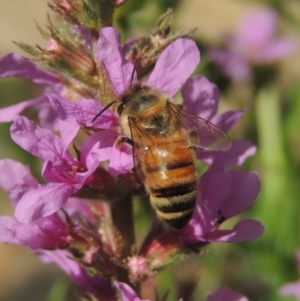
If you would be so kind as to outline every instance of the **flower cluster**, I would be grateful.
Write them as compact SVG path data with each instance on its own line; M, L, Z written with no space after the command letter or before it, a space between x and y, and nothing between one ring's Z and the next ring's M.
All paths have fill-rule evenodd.
M244 15L240 22L238 31L236 35L228 34L225 40L225 50L215 48L210 51L209 55L212 61L219 66L224 74L233 80L242 82L251 80L251 66L260 65L265 65L273 63L285 57L294 49L292 41L288 38L279 38L275 37L277 26L277 15L273 10L265 9L260 11L248 13Z
M19 146L43 161L41 173L44 183L39 183L32 175L28 167L9 159L0 160L0 185L8 194L15 209L14 217L0 216L0 241L28 246L44 263L55 263L67 273L71 279L83 289L82 296L108 301L116 300L116 287L124 301L140 300L127 283L138 285L184 253L199 252L202 246L214 242L239 242L255 239L263 233L263 226L255 220L243 220L236 223L232 229L224 229L222 224L250 206L260 192L260 182L256 173L228 169L242 164L247 158L255 153L255 147L248 141L242 140L232 141L232 148L226 151L209 151L197 150L197 158L209 166L198 182L198 198L194 213L188 224L180 231L164 228L161 224L153 226L140 249L133 249L134 242L130 228L134 225L120 209L130 203L131 196L141 192L129 174L133 166L132 145L117 143L124 135L120 127L118 114L104 107L111 101L118 98L146 70L141 70L132 77L133 63L126 56L129 45L121 45L119 33L112 27L103 27L96 40L87 39L87 33L78 25L73 27L74 36L80 36L82 41L87 41L75 66L68 66L76 69L73 77L58 73L49 73L41 70L33 63L15 54L10 54L0 58L0 77L15 76L27 78L40 87L43 91L41 96L0 110L0 122L13 122L10 129L12 138ZM181 88L184 107L198 116L207 119L226 132L235 126L243 115L243 111L230 111L217 115L220 94L217 87L203 76L190 77L200 61L200 53L195 43L188 38L176 37L164 45L152 71L144 84L166 94L171 100ZM221 300L221 296L227 295L226 300L247 300L240 295L226 288L222 288L207 298L211 301ZM39 125L20 114L27 106L38 109ZM52 41L47 51L52 51L66 59L65 53L66 45L60 48ZM99 111L104 111L94 123L93 119ZM90 76L81 81L85 71ZM85 68L87 61L93 70ZM76 142L78 137L83 141L80 145ZM99 92L94 81L99 81ZM121 282L112 283L114 278Z

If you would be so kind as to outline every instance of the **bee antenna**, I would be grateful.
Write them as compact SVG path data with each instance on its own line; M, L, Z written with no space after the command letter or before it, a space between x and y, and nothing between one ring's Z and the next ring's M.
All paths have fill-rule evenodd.
M104 112L117 101L114 101L110 103L106 106L92 119L92 123Z
M134 74L136 71L136 69L137 63L139 59L137 57L134 62L134 64L131 76L130 84L132 84L134 76Z

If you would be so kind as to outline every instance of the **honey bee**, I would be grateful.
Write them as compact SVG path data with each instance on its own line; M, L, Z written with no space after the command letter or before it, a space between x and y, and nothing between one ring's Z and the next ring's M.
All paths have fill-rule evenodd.
M120 97L117 107L117 111L124 134L130 139L126 140L133 145L133 154L136 173L138 177L144 185L147 192L150 196L150 202L158 217L174 229L182 229L190 219L194 210L197 198L196 146L216 150L225 150L231 147L230 138L218 127L206 120L187 112L182 106L172 103L164 93L139 83L133 83Z

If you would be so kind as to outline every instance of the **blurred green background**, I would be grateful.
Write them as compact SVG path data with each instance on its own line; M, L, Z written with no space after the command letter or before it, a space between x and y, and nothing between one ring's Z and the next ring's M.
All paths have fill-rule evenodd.
M262 183L262 190L254 205L244 213L243 217L260 220L265 226L265 234L257 241L232 245L226 244L216 244L207 247L208 255L193 255L159 274L156 279L159 292L163 293L170 288L168 301L175 300L182 296L188 301L206 300L206 295L221 285L226 285L248 296L250 300L276 301L281 300L296 300L277 296L277 290L282 285L300 278L294 258L294 253L300 245L300 209L300 73L300 0L247 1L229 0L156 0L152 1L130 0L118 10L115 15L116 25L125 39L132 36L137 37L147 33L160 15L170 7L174 9L173 31L197 27L195 38L200 46L202 61L198 73L205 75L220 87L222 96L220 107L220 111L250 107L239 124L229 135L234 139L249 139L257 145L258 151L256 155L248 160L242 168L259 172ZM295 50L291 55L274 66L272 79L256 85L252 82L242 84L227 81L211 72L205 51L211 46L221 45L224 33L236 32L240 17L249 10L258 10L265 7L273 7L279 14L279 34L289 36L295 42ZM0 245L0 301L60 301L75 300L72 294L73 287L63 273L53 266L44 266L24 247L5 245ZM45 1L33 0L14 1L0 0L0 55L13 51L23 54L11 41L21 41L31 44L45 44L34 24L34 19L41 25L46 24L47 8ZM37 93L28 81L17 79L0 79L0 94L1 108L34 97ZM0 124L0 157L13 159L32 166L33 173L39 177L39 163L20 149L11 140L9 134L9 124ZM0 215L7 215L13 212L6 194L1 190ZM141 204L137 204L137 221L145 233L149 224L142 224L146 217Z

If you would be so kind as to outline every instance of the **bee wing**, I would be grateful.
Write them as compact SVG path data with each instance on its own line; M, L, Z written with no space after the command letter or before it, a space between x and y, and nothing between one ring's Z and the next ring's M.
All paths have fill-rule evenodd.
M180 121L181 126L183 131L188 131L189 135L189 142L191 146L199 147L210 150L228 150L231 146L231 140L227 134L215 125L209 121L204 119L185 110L181 105L177 105L170 102L167 102L170 108Z

